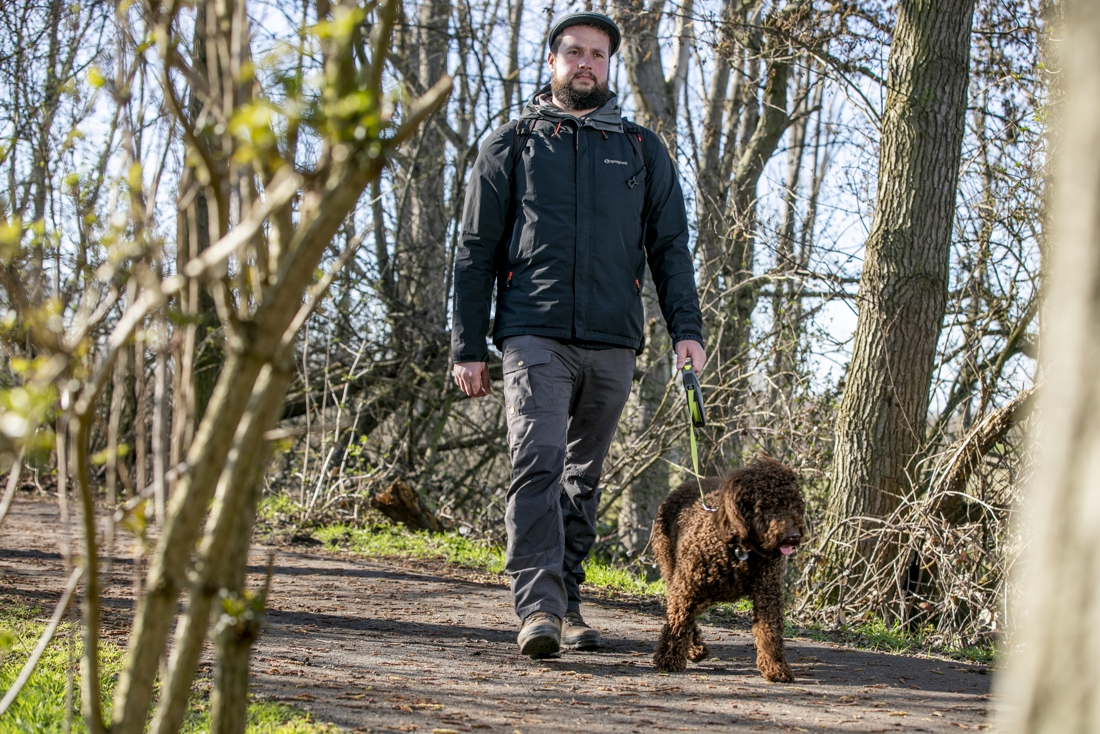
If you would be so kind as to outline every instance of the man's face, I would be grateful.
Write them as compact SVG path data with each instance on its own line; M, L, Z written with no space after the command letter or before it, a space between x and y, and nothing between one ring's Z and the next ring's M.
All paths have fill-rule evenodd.
M584 110L598 108L611 97L607 84L609 67L609 55L610 39L606 33L596 28L585 26L573 26L564 30L559 37L558 51L549 55L548 60L551 70L551 86L556 100L571 110Z

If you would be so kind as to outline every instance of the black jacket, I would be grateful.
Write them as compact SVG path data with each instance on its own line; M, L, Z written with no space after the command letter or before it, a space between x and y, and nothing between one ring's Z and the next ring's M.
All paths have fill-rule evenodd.
M498 349L505 338L521 334L628 347L640 352L644 345L641 281L648 258L662 311L674 342L690 338L702 342L701 318L688 245L688 229L683 195L670 157L657 135L634 124L625 127L615 99L580 120L556 108L544 91L526 106L521 118L494 130L479 152L468 186L455 264L452 361L485 361L493 282L497 284L497 304L493 337Z

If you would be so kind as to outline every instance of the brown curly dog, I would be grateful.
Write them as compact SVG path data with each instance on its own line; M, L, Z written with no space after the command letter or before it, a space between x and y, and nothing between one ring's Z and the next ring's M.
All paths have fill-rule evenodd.
M787 557L805 536L805 505L794 470L766 456L721 478L702 478L707 506L717 510L709 513L701 504L698 482L690 480L679 487L661 504L653 527L652 544L667 586L667 622L661 632L654 660L659 671L685 671L687 659L698 662L709 656L695 617L713 604L749 597L753 604L753 630L757 651L757 666L766 680L791 683L794 675L786 661L783 640L783 578Z

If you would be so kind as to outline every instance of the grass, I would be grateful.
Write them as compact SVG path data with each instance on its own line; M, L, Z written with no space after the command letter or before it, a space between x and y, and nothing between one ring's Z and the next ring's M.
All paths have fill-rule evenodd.
M71 640L72 624L64 623L58 630L28 682L0 721L0 734L14 734L62 732L65 724L65 695L71 648L73 657L78 661L83 647L79 639ZM46 625L45 615L41 610L10 605L0 609L0 637L6 644L0 668L0 690L6 691L16 679ZM284 704L272 702L254 702L249 705L247 734L336 734L336 726L315 722L309 714ZM117 645L105 640L101 644L101 687L105 716L109 716L115 682L122 668L123 650ZM197 734L210 730L205 697L197 693L192 699L183 730L183 734ZM78 733L88 731L80 714L81 675L78 670L74 676L72 731Z
M487 571L496 574L504 573L504 549L464 537L457 532L437 533L412 532L403 527L384 525L362 528L338 524L321 527L313 532L312 537L323 543L331 550L344 550L370 557L395 557L440 560L463 567ZM664 595L665 581L647 582L643 577L632 571L589 560L585 565L587 584L599 589L646 595Z
M946 646L935 642L933 629L910 631L900 626L890 626L882 619L875 619L867 623L838 630L832 630L816 625L802 627L788 621L785 636L791 637L796 636L821 641L833 642L863 649L898 654L918 655L933 654L975 664L990 665L996 661L995 644L968 646Z
M468 539L456 532L434 533L411 532L403 527L384 525L362 528L338 524L321 527L312 533L312 537L323 543L331 550L347 550L357 554L373 557L397 557L446 561L459 566L487 571L498 574L504 572L504 550L488 544Z
M340 730L335 725L315 722L309 714L285 704L274 702L250 702L248 713L247 734L338 734ZM209 719L206 710L196 711L192 710L180 734L198 734L209 730Z

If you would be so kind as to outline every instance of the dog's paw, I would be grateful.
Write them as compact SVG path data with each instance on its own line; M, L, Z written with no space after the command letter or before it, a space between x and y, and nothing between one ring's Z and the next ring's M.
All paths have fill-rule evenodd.
M779 663L773 662L758 661L758 667L764 678L769 682L790 683L795 681L793 673L789 666L784 662Z
M670 673L679 672L685 672L687 660L683 657L659 653L654 656L654 664L660 672L666 672Z
M704 643L699 643L691 647L688 653L688 659L697 663L702 661L711 656L708 648Z

